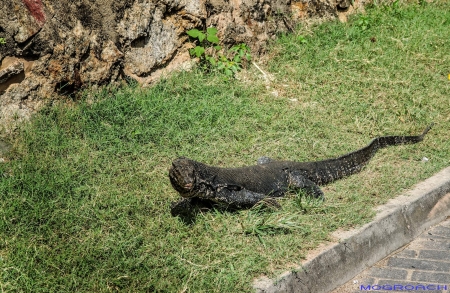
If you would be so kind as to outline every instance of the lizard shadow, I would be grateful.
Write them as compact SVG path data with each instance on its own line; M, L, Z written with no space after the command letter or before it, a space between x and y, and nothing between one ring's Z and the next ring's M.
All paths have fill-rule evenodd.
M277 209L281 209L281 207L275 199L271 198L267 198L261 201L257 204L253 206L243 207L239 208L224 204L221 204L210 200L199 198L193 197L195 198L184 198L176 202L173 202L170 207L172 216L177 217L186 225L193 225L196 223L197 217L200 214L208 213L212 212L227 213L236 213L242 210L246 210L256 208L263 210L269 209L272 210Z
M180 200L171 204L170 210L172 217L177 217L186 225L190 226L195 224L197 219L198 215L205 213L216 212L222 213L229 212L234 213L238 211L238 209L232 208L222 204L219 204L209 200L198 198L184 198Z

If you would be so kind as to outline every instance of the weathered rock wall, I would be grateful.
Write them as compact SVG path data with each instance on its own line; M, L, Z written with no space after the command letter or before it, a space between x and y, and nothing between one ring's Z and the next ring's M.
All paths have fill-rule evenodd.
M73 1L27 0L0 1L0 38L4 38L6 44L0 44L0 125L8 125L8 121L27 117L47 99L69 94L91 85L103 85L128 77L147 85L164 73L189 62L187 29L215 26L219 31L218 36L227 46L241 41L250 44L254 56L263 53L266 42L278 32L290 30L300 18L336 16L351 5L349 0L237 0L79 0ZM361 6L361 1L353 3Z

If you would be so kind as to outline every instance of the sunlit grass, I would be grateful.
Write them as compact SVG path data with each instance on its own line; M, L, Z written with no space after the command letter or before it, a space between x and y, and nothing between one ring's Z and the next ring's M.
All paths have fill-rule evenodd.
M372 208L450 164L450 84L448 78L450 59L450 7L447 1L427 4L368 9L366 16L356 16L346 24L327 23L281 37L272 46L269 60L259 66L275 77L267 89L258 70L249 70L240 81L224 81L223 77L192 72L179 74L148 89L132 86L89 93L76 105L57 104L42 111L16 135L9 161L0 165L0 285L2 291L59 292L234 292L251 291L252 280L263 274L272 276L294 267L308 251L329 238L331 232L340 228L347 229L369 221L374 214ZM226 167L254 164L259 156L305 161L335 157L364 146L376 135L418 135L432 120L436 123L423 142L415 145L399 146L381 150L361 173L323 187L327 200L322 203L292 193L281 201L282 209L258 208L237 212L212 212L200 214L192 226L170 216L169 205L179 197L170 185L167 175L171 160L181 155L210 164Z

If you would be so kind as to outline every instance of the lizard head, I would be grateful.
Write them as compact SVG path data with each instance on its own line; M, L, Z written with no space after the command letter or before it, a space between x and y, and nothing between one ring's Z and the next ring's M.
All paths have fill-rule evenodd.
M179 192L181 196L189 198L195 196L193 191L196 183L195 168L193 161L183 157L180 157L172 162L172 166L169 170L169 175L170 181L174 189Z

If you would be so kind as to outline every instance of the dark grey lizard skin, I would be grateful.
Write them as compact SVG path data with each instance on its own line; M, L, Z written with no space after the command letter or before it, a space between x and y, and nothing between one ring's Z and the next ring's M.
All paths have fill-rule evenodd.
M208 202L221 204L233 209L250 208L259 202L268 198L283 197L288 190L303 190L308 194L318 198L324 198L324 194L318 186L327 184L334 181L359 172L369 161L379 149L393 145L416 143L421 141L434 124L430 124L421 135L413 136L387 136L375 138L365 147L334 159L312 162L276 161L266 157L260 158L257 165L235 168L221 168L207 165L187 158L181 157L173 161L169 173L170 182L175 190L183 197L180 201L173 203L171 211L174 216L181 214L196 205L208 206Z

